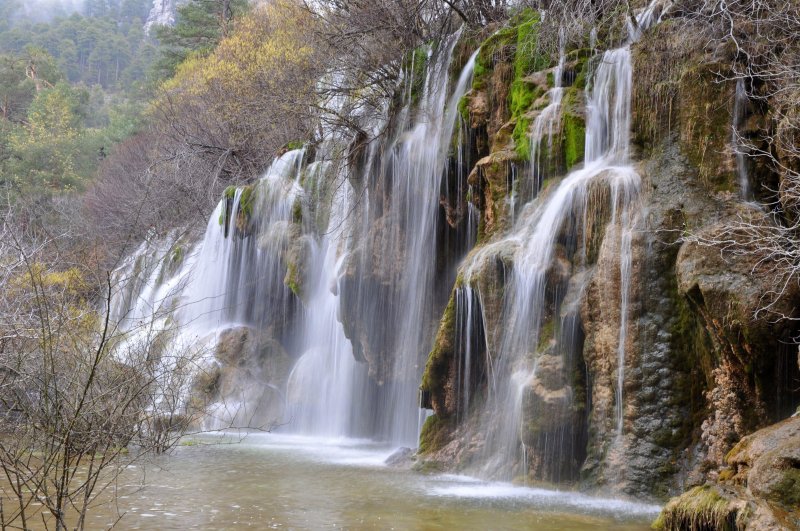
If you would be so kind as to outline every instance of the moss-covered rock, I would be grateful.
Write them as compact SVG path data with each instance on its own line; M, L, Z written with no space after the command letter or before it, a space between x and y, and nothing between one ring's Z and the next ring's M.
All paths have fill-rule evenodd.
M697 170L700 181L712 192L736 191L738 186L735 174L735 163L730 144L734 83L722 80L731 58L712 54L707 51L701 32L688 30L683 22L678 20L667 20L650 31L647 37L633 47L634 68L637 73L633 99L633 119L634 139L644 147L652 146L664 137L675 134L685 156Z
M444 418L434 414L427 418L421 430L419 444L419 454L425 454L432 453L442 448L449 441L448 436L452 428L451 423Z
M791 418L744 437L725 457L729 468L722 470L717 479L717 484L696 487L669 502L653 527L662 530L693 529L726 530L753 529L797 529L800 525L800 418Z
M428 398L429 403L424 405L434 410L439 418L444 418L451 413L448 403L448 389L452 389L452 385L448 385L448 377L455 354L454 349L456 310L455 291L454 289L440 321L433 348L428 357L420 386L423 396Z
M222 422L233 422L237 425L268 429L281 419L283 414L284 398L278 390L284 384L291 368L292 361L281 344L266 332L245 326L229 328L220 333L214 353L214 360L201 366L195 374L190 394L190 403L200 411L205 411L213 403L229 401L247 405L239 410L224 411L220 414L229 416Z
M653 525L654 529L666 531L733 531L744 530L750 512L745 502L733 499L729 496L724 495L714 486L700 486L690 490L679 497L669 502Z
M730 468L730 483L747 486L752 494L796 512L796 517L800 520L800 417L793 417L744 437L726 456L726 461Z
M585 122L585 110L582 98L582 93L575 87L568 88L563 96L562 107L562 122L561 138L563 149L565 168L570 169L577 164L584 160L586 127Z

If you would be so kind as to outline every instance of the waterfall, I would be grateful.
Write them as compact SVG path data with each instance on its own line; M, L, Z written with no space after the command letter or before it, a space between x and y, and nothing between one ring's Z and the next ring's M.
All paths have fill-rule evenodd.
M604 52L595 71L587 105L584 165L525 206L513 229L503 241L515 249L510 285L506 288L498 354L488 381L506 380L508 384L498 386L494 395L490 392L481 430L486 436L482 475L510 479L519 473L526 474L538 446L540 455L538 466L556 481L564 466L557 462L569 460L569 446L564 440L574 420L569 417L572 399L570 382L564 379L572 348L559 342L568 342L576 312L564 314L560 309L564 294L550 284L557 253L578 236L583 235L583 255L575 258L586 261L590 215L599 208L609 208L611 213L605 238L612 238L619 251L619 308L620 316L616 353L615 419L617 434L622 435L624 427L623 397L633 261L632 242L637 213L635 203L639 193L640 177L630 163L631 100L633 77L630 44L661 17L655 2L637 16L637 24L629 26L629 42L618 48ZM552 130L562 91L557 87L550 90L550 104L539 116L532 130L532 170L536 179L541 169L537 142ZM465 281L469 282L474 265L467 265ZM473 264L486 252L473 255ZM583 227L575 225L583 219Z
M235 325L243 325L265 328L271 326L283 327L292 313L290 289L284 283L286 268L282 259L288 244L293 205L302 191L299 181L304 150L293 150L275 160L262 178L250 188L228 189L209 219L190 282L183 292L185 300L177 315L179 322L196 330L201 334L206 330Z
M346 436L369 435L363 422L368 414L370 386L366 364L356 361L352 348L339 319L340 291L340 277L346 258L342 248L345 236L345 222L353 202L353 190L345 180L336 190L332 202L327 230L313 247L310 257L311 265L309 295L302 336L303 354L294 366L288 380L287 389L290 411L286 420L292 431L306 434L341 437ZM311 173L321 180L332 177L324 169Z
M375 148L380 156L370 155L361 176L349 179L362 185L358 216L353 220L347 268L354 271L348 284L342 288L344 313L353 313L363 329L350 332L360 340L359 348L372 363L378 388L372 412L376 419L376 434L394 444L416 447L423 417L419 414L418 389L435 322L434 282L441 189L448 176L446 168L458 117L458 102L470 86L476 55L469 59L448 98L449 77L448 73L454 48L459 37L460 31L443 42L436 53L431 53L418 105L414 106L410 95L398 116L395 135L383 146ZM369 188L369 182L391 187L388 191Z
M163 368L159 373L167 377L174 370L169 367L182 357L200 372L216 367L214 353L221 338L232 330L268 331L277 343L287 339L296 304L290 291L284 284L286 266L283 261L290 238L293 206L302 190L299 182L303 150L294 150L276 159L261 179L250 187L228 189L210 217L202 238L195 244L189 243L189 238L172 234L160 239L154 236L140 246L115 273L115 280L124 288L112 294L112 321L119 323L115 351L121 359L137 359L137 353L168 340L167 350L160 355ZM234 396L224 398L214 409L207 427L250 421L266 388L275 388L274 384L253 381L250 389L237 390ZM169 382L164 381L164 388L174 395L176 389L168 389ZM190 392L187 387L181 393L183 400ZM164 395L165 401L175 396Z
M549 156L553 149L552 141L560 126L561 114L561 104L563 96L563 73L566 57L562 33L558 64L553 73L554 85L547 93L549 102L545 108L541 110L535 119L529 135L531 148L530 160L532 166L531 170L534 177L534 192L538 191L541 187L545 177L550 176L545 174L544 163L550 163ZM544 140L548 143L543 154L540 145ZM543 161L542 157L548 157Z
M750 187L747 164L747 147L741 139L739 131L744 124L746 117L746 107L748 99L746 92L743 78L738 78L736 84L735 92L731 141L735 155L736 171L740 187L740 195L742 199L747 200L752 199L752 194Z
M455 294L455 352L459 354L456 367L456 398L457 406L456 411L457 423L464 421L469 414L471 392L474 381L480 380L480 375L475 374L480 364L479 358L487 355L488 351L485 335L485 325L479 292L467 284L456 287Z
M149 264L146 273L134 268L153 261L166 262L170 251L166 244L146 244L119 271L136 279L114 298L119 314L131 319L152 319L154 314L180 331L181 342L205 348L207 366L220 368L230 381L231 363L244 364L243 381L228 382L237 395L229 399L235 410L255 408L248 401L258 401L264 387L280 394L285 408L279 429L318 436L366 436L416 447L422 420L417 393L437 311L434 291L441 191L453 178L462 198L466 193L464 127L458 127L458 102L470 87L477 51L467 62L458 79L451 83L449 70L460 30L416 60L426 60L424 80L404 77L406 100L392 123L386 117L365 124L371 138L361 165L339 152L349 140L332 128L323 127L323 142L317 146L317 161L306 165L304 149L281 154L255 185L228 189L210 217L203 238L190 248L177 271ZM283 382L256 381L261 373L247 365L265 360L262 344L292 361ZM476 239L477 213L474 204L467 205L465 237L471 243ZM257 350L236 356L257 356L259 360L220 360L220 349L232 348ZM244 423L248 420L221 401L214 414ZM365 122L343 99L334 97L328 104ZM354 323L353 315L379 337L371 345ZM450 174L451 159L460 172ZM377 279L376 264L385 275Z

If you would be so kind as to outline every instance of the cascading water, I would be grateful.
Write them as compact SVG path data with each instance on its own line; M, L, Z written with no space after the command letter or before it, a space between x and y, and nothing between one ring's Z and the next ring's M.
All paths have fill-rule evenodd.
M249 330L253 336L267 329L277 341L285 341L295 309L291 293L284 283L286 268L283 259L288 245L293 206L301 190L298 181L304 152L296 149L276 159L263 178L250 188L229 188L209 219L203 238L194 246L176 245L170 239L143 245L117 273L135 279L124 284L127 290L114 295L114 320L119 322L124 335L116 350L125 358L124 349L144 348L160 334L169 334L172 350L196 352L192 358L199 372L215 365L213 353L224 334L234 329ZM245 383L215 408L208 427L251 422L256 406L249 404L263 395L265 387L275 387L274 383L252 381ZM257 422L258 426L277 420L273 418Z
M340 276L347 256L343 251L347 215L353 204L353 191L346 180L335 190L326 231L319 241L312 244L309 294L303 336L303 354L293 368L288 380L287 391L290 407L289 416L286 420L292 431L306 434L341 437L345 436L370 435L365 420L368 416L370 385L366 364L357 361L339 318L340 293ZM313 173L320 181L328 176L324 170Z
M538 191L547 175L547 169L551 162L549 154L553 151L553 139L558 131L561 121L561 104L564 90L563 85L563 72L566 58L563 43L560 47L558 64L553 73L554 85L548 92L549 103L537 116L531 128L530 138L531 152L530 157L534 191ZM541 144L546 141L545 150L541 149Z
M378 153L371 149L361 177L348 177L353 182L362 183L363 188L355 192L361 195L357 216L352 222L352 236L346 265L350 280L342 286L344 312L364 327L360 330L351 330L348 336L359 341L358 350L372 360L377 387L372 414L376 419L376 435L397 445L416 446L421 425L417 396L424 362L432 337L437 303L434 296L434 278L436 271L437 232L439 227L440 194L458 114L458 102L470 85L475 56L468 60L448 100L449 68L454 47L460 35L458 31L446 40L431 57L417 107L410 93L395 125L397 133ZM369 183L378 183L391 188L380 190L370 189Z
M456 411L457 423L465 420L469 414L471 391L474 386L474 382L481 380L481 375L475 374L480 365L480 358L487 355L488 351L485 335L485 325L479 292L467 284L456 287L455 293L456 315L455 332L455 352L459 353L456 369L456 380L458 387L456 391L457 406Z
M564 330L574 327L574 312L561 308L564 294L553 277L556 260L571 248L584 249L575 267L582 268L589 237L590 225L599 209L608 208L611 212L606 238L613 238L619 251L620 322L617 340L616 423L618 435L623 433L624 375L632 265L632 240L636 214L634 204L639 192L640 177L630 165L630 145L632 70L630 43L622 47L604 52L595 73L587 107L584 167L571 173L554 189L526 205L512 233L504 240L516 248L510 284L506 290L501 338L491 381L507 379L507 384L498 387L494 396L490 393L481 431L486 434L482 475L510 479L517 473L527 474L532 456L538 451L538 467L550 479L557 479L563 468L555 462L569 460L565 433L574 421L570 416L572 387L565 377L570 348L559 343L569 343ZM550 108L534 126L534 141L550 130L560 99L560 91L552 88ZM658 20L653 4L637 17L637 24L630 27L630 42ZM532 158L534 176L541 170L535 151ZM584 226L575 226L582 219ZM574 241L582 235L583 242Z
M750 184L747 165L747 148L740 136L739 131L743 125L746 118L746 106L748 99L743 78L738 78L736 84L735 92L731 141L735 155L736 171L740 188L740 195L742 199L747 200L752 199L752 193L750 189Z
M391 157L391 173L394 179L393 202L396 218L405 230L400 244L405 249L406 259L401 275L401 289L399 333L394 348L394 378L389 396L391 413L385 417L391 422L388 430L390 441L416 447L420 428L416 400L424 359L431 338L425 323L431 323L433 270L436 245L436 229L440 182L458 114L458 101L466 91L474 65L475 55L471 58L464 70L448 103L447 100L448 68L460 31L445 44L446 50L429 70L418 121L401 143L394 148Z
M202 242L191 282L184 291L185 301L178 316L182 325L191 324L203 330L236 324L264 327L273 326L282 327L292 314L290 292L284 281L286 268L282 261L288 243L293 205L302 190L298 181L301 174L302 149L286 153L275 161L258 183L249 188L229 189L211 216Z

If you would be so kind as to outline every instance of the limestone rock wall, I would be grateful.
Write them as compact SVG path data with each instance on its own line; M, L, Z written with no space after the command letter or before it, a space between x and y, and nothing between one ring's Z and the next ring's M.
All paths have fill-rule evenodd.
M623 397L623 436L617 437L616 419L617 337L620 319L619 252L608 212L596 212L590 235L582 233L587 261L579 262L566 239L551 272L559 276L561 317L572 309L578 358L555 356L545 348L540 354L541 371L531 386L523 420L532 428L522 440L533 449L521 473L536 480L558 481L661 500L689 486L717 479L730 449L747 434L788 416L800 403L800 390L789 383L800 378L793 339L798 332L796 323L756 313L769 299L775 315L793 316L800 296L792 286L778 298L768 299L775 286L765 265L748 256L727 255L713 244L735 220L747 219L755 223L776 223L765 207L752 206L739 199L735 157L730 143L735 83L723 81L718 75L732 59L728 49L709 49L681 30L677 21L667 18L634 45L633 158L643 183L632 243L634 284L631 288ZM478 242L460 269L459 280L480 290L488 354L478 364L479 378L471 384L474 395L484 398L489 391L488 366L496 361L509 271L513 270L514 243L501 238L512 227L515 205L508 192L530 167L520 147L520 125L527 128L546 101L551 62L522 80L531 95L524 111L514 110L516 50L501 30L485 42L479 58L488 59L463 104L478 158L468 177L481 215ZM475 431L483 422L477 409L465 417L457 412L453 391L458 385L459 351L454 340L452 297L432 350L422 389L437 417L424 433L424 457L438 466L470 470L483 454L486 434ZM572 49L567 55L565 113L580 116L592 65L589 52ZM555 475L536 454L535 432L555 432L536 417L569 429L566 439L575 447L562 457L575 463ZM757 200L773 200L781 176L755 162L749 169ZM556 180L583 158L570 160L565 138L569 133L563 127L551 153ZM753 105L743 132L754 140L770 126L767 109ZM570 406L553 409L559 397ZM549 182L545 180L540 195L547 196ZM504 415L501 410L482 415Z

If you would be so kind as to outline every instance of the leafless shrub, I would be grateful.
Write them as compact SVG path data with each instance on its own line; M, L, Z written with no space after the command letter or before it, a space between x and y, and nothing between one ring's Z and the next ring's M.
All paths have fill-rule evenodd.
M0 472L0 495L3 500L0 525L27 529L34 523L57 529L86 528L86 514L126 465L174 446L201 411L194 411L185 404L185 393L202 352L177 347L163 339L163 332L137 335L138 339L121 348L131 331L121 332L111 315L112 276L106 273L104 286L94 284L95 275L87 265L72 262L68 242L77 235L65 222L59 225L60 232L40 233L16 222L25 217L20 202L5 209L0 228Z
M772 195L775 200L763 206L770 212L759 221L747 216L740 216L729 223L728 228L713 239L699 238L702 243L715 246L728 255L745 257L755 260L760 274L766 274L773 278L775 287L757 313L772 314L775 302L800 281L800 114L797 109L800 98L800 4L792 0L710 0L702 2L686 0L676 3L674 10L685 19L687 25L706 37L710 47L717 48L722 56L729 58L729 69L718 73L721 81L742 80L750 101L768 110L768 120L757 138L738 138L747 154L775 173L779 179L778 190L765 190L767 196ZM779 313L777 318L790 318Z

